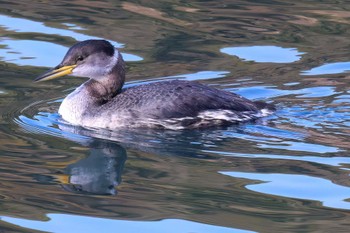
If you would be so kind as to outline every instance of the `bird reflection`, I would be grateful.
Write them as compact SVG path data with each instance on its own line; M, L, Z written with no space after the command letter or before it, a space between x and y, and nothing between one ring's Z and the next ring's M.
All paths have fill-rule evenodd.
M216 157L203 152L206 149L214 142L219 145L222 140L221 133L222 127L216 130L186 131L172 131L152 130L148 129L135 131L131 130L125 130L111 131L100 129L88 129L77 126L68 125L61 122L57 125L62 130L60 136L76 142L88 148L89 148L89 156L75 163L71 164L64 169L64 175L61 175L59 179L64 189L70 192L97 195L116 195L116 188L121 182L122 171L127 157L127 153L125 148L154 154L170 156L179 156L204 159L217 159ZM187 147L191 141L191 148Z
M123 169L127 156L126 148L131 148L140 151L171 156L178 155L180 149L182 156L206 158L209 156L197 152L182 150L188 146L188 141L194 141L199 140L203 142L216 137L212 133L206 136L205 131L198 132L192 131L183 132L169 131L137 131L137 134L133 131L121 131L91 130L76 126L64 124L58 124L63 137L70 140L78 143L89 149L87 157L67 166L63 171L63 174L56 176L64 190L75 193L98 195L117 195L116 187L121 183L121 177Z
M67 191L77 193L99 195L116 195L116 188L121 182L122 171L127 157L126 150L118 144L112 142L99 140L95 140L89 146L90 148L88 157L82 159L75 163L71 164L64 169L64 174L59 176L59 179L62 184L62 187Z

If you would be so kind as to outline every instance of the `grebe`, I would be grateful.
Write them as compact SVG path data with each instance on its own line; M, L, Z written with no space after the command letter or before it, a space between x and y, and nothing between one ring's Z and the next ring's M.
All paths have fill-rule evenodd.
M256 119L274 111L273 105L258 101L252 101L233 93L204 85L197 82L180 80L162 81L122 89L125 79L125 64L121 54L111 43L105 40L86 40L73 45L68 51L60 65L36 78L35 81L44 81L70 74L74 76L87 77L89 79L66 97L61 104L58 112L64 120L71 124L91 128L97 128L116 129L120 127L142 127L175 129L196 128L232 124Z

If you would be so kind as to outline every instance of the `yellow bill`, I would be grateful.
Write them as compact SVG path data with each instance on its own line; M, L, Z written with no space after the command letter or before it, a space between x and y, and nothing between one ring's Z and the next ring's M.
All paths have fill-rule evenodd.
M70 176L66 174L58 174L60 175L55 175L55 178L62 184L70 184Z
M72 73L72 70L77 66L75 65L71 65L67 66L64 66L57 69L53 69L45 73L38 77L34 80L35 82L44 81L50 80L53 79L67 75Z

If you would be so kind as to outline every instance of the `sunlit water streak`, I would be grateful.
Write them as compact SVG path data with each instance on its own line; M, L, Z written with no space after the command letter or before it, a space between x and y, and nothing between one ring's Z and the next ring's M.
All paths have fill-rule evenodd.
M10 39L7 37L3 39L0 38L0 45L4 46L6 47L0 47L0 58L9 63L13 63L19 65L25 65L36 66L40 63L40 66L53 67L59 63L68 49L68 48L48 41L30 40L24 40ZM82 33L71 31L73 30L60 29L46 26L42 23L20 18L9 17L4 15L0 15L0 27L3 27L7 31L13 31L17 33L40 33L44 32L48 35L56 35L65 36L73 38L77 41L92 39L104 39L86 35ZM128 61L140 61L144 59L136 55L126 53L122 53L125 60ZM124 45L115 41L111 41L113 45L119 48L123 47Z
M236 157L257 158L277 159L286 160L303 161L315 163L328 165L337 167L341 167L344 164L350 164L350 158L342 157L330 157L308 156L294 156L282 155L260 154L251 154L237 153L233 153L222 151L217 151L210 150L206 151L206 152L218 154L225 156Z
M94 233L101 230L101 225L105 229L115 229L126 233L129 232L156 232L162 233L166 232L170 233L187 232L201 232L214 233L218 232L227 233L254 233L252 231L228 228L193 222L194 221L189 221L177 219L165 219L158 221L147 222L145 221L126 221L87 217L81 216L57 214L47 214L50 220L45 222L21 219L9 217L1 217L1 220L13 224L30 229L43 231L56 232L75 232Z
M24 65L35 66L38 64L45 67L54 67L61 62L62 58L69 48L49 42L30 40L0 40L0 45L6 45L6 48L0 48L0 58L8 63L13 63L17 65ZM122 53L123 57L126 61L140 61L143 59L140 57L132 54ZM39 50L36 48L40 48ZM50 53L47 52L50 51Z
M303 71L300 73L303 75L319 75L334 74L338 74L348 72L350 71L350 62L338 62L336 63L331 63L322 65L318 67L313 68L309 70Z
M0 15L0 26L4 28L8 31L12 31L20 33L24 33L31 32L40 33L40 34L44 33L47 35L57 35L70 37L75 39L78 41L86 40L95 38L96 39L104 39L102 38L94 37L86 35L82 33L77 32L70 30L62 29L46 26L42 22L38 22L26 19L10 17L5 15ZM115 41L111 42L117 47L123 47L123 44L122 44Z
M304 53L299 52L296 48L283 48L276 46L243 46L241 47L230 47L224 48L220 50L221 52L229 55L236 56L243 60L248 61L272 63L290 63L295 62L301 59L301 57Z
M324 206L328 207L344 209L350 209L350 202L345 200L350 198L350 188L334 184L331 181L319 178L301 175L279 174L245 173L239 172L219 172L222 174L237 178L242 178L261 181L261 184L253 184L245 186L249 189L254 191L273 195L310 200L320 201Z

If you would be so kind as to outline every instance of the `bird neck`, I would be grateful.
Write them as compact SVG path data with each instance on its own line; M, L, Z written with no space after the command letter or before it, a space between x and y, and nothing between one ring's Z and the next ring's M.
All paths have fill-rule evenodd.
M68 95L63 101L60 107L59 112L63 119L74 124L78 124L83 125L83 120L90 114L94 112L93 110L106 103L114 97L121 92L125 79L125 64L121 56L118 51L118 58L116 63L105 76L97 79L91 79L86 82L79 87L73 92Z
M116 63L110 71L104 77L96 79L91 79L84 84L85 87L90 96L94 99L104 102L108 101L115 96L121 91L125 81L125 63L120 53L116 51L118 53L117 56Z

